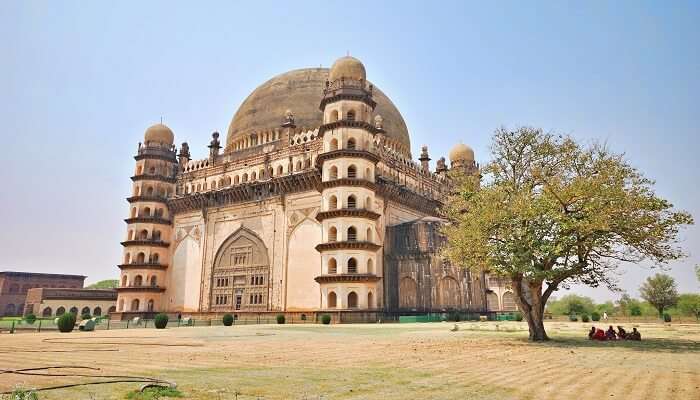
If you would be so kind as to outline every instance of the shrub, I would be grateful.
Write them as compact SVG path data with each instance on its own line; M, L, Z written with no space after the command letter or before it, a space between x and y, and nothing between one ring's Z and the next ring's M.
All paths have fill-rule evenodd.
M515 312L515 320L520 322L521 321L523 320L523 314L521 312L517 312L516 314Z
M597 312L592 312L591 315L591 320L594 321L599 321L601 317L599 313Z
M59 331L65 333L71 332L74 328L76 322L76 318L75 314L71 313L65 313L59 317L57 323Z
M160 313L155 316L154 323L156 328L159 329L163 329L167 326L169 319L169 317L164 313Z
M575 322L579 320L578 319L577 315L573 314L571 314L569 315L569 319L571 322Z
M233 324L234 320L233 316L230 314L225 314L222 319L223 325L227 326L231 326Z
M36 316L34 314L30 313L25 317L25 321L29 324L33 324L36 320Z
M81 317L82 320L86 320L91 319L91 315L88 313L84 314L82 314Z
M583 314L582 316L581 314L581 321L584 322L589 322L589 316L587 314Z
M663 317L664 322L668 322L667 323L671 322L672 319L670 314L669 313L665 313L664 312Z
M284 324L285 322L285 316L283 314L279 314L276 316L276 320L277 324Z
M301 314L301 319L302 321L306 321L307 319L307 318L306 314Z
M330 324L331 320L331 316L327 314L323 314L321 318L322 323L326 325Z

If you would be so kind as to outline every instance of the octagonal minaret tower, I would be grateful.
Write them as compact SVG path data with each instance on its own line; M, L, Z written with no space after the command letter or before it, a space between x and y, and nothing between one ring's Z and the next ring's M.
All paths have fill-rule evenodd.
M126 240L121 243L124 248L118 291L117 312L124 313L152 313L164 310L162 295L165 290L164 284L166 270L169 264L169 244L172 233L172 219L167 206L167 199L174 194L178 163L176 157L173 132L164 124L156 124L146 130L143 144L139 143L136 159L135 173L132 177L132 196L127 199L130 204L129 216L125 221L127 225Z
M349 56L338 59L332 66L320 106L323 116L323 124L318 131L323 137L323 150L316 160L317 166L321 169L322 187L322 209L316 217L322 224L322 243L315 248L321 253L322 265L321 274L314 279L321 285L322 309L375 309L381 307L381 289L379 269L382 263L377 251L381 248L376 230L376 222L381 216L374 208L376 191L375 180L375 168L379 159L373 149L374 135L382 131L370 123L376 104L372 97L373 88L366 80L365 68L359 60Z

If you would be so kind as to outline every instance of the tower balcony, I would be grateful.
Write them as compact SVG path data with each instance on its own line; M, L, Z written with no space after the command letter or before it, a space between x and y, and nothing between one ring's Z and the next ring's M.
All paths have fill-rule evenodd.
M164 225L172 225L172 220L161 217L155 216L138 216L136 217L128 218L123 220L128 224L135 223L150 223Z
M378 282L381 278L374 274L364 273L346 273L342 274L327 274L318 276L313 279L320 284L329 283L340 283L363 282Z
M167 198L163 196L151 195L143 195L139 196L133 196L126 199L129 203L142 202L150 202L167 203Z
M136 240L129 240L121 242L121 245L125 247L142 246L162 247L167 248L170 243L161 240L145 239L138 239Z
M133 263L116 265L122 270L129 269L146 269L159 270L163 270L167 269L168 265L167 264L163 264L156 262L142 262L140 263L137 262Z
M381 248L381 245L376 244L372 242L366 241L337 241L318 244L315 248L319 252L335 250L365 250L375 252Z
M375 164L379 161L380 157L376 154L365 150L351 149L339 149L319 154L316 158L316 166L320 168L325 161L333 159L342 158L360 158L365 159Z
M168 176L161 174L141 174L130 177L133 182L148 180L152 181L156 181L175 184L177 178Z
M166 288L162 286L135 285L128 286L121 286L116 288L117 292L121 293L126 292L143 292L160 293L165 292Z
M157 146L141 146L138 150L137 156L133 156L135 160L150 159L158 159L175 163L177 162L176 156L176 152L174 148L170 149Z
M376 192L377 187L375 183L371 181L365 179L355 178L341 178L327 181L321 182L321 189L329 189L343 186L358 187L363 187Z
M328 211L322 211L317 213L316 218L319 222L321 222L326 219L346 217L357 218L364 218L373 220L377 220L381 215L372 211L364 209L350 208L344 208L340 209L336 209Z

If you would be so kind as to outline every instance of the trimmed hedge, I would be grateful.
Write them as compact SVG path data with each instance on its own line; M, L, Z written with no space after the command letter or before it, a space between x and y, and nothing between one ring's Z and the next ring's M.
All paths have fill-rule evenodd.
M663 316L663 320L668 323L672 321L672 318L670 314L668 313L664 313Z
M156 329L163 329L167 326L169 319L168 315L163 313L160 313L155 316L154 321L154 322Z
M223 325L227 326L231 326L232 325L234 321L234 317L230 314L225 314L222 319Z
M599 321L601 317L601 315L597 312L593 312L592 311L591 316L592 321Z
M24 318L27 323L29 324L33 324L36 320L36 315L35 315L31 313Z
M581 321L585 323L588 322L589 322L589 316L587 314L583 314L582 316L581 314Z
M570 314L569 316L569 320L572 322L577 322L578 320L578 319L577 315L573 314Z
M517 312L515 315L515 320L519 322L523 321L523 314L521 312Z
M60 332L65 333L71 332L74 328L76 321L76 315L72 313L65 313L58 318L57 326Z
M326 325L330 324L331 320L331 316L327 314L323 314L321 318L321 322Z
M285 322L285 316L283 314L279 314L276 316L276 320L277 324L284 324Z

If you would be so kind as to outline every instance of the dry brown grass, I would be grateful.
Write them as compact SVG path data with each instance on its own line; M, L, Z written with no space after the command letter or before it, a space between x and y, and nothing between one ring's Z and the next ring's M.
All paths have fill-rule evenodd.
M187 399L234 399L239 392L238 399L506 399L700 399L700 325L640 324L644 342L593 343L584 339L590 324L548 322L548 331L556 340L543 344L527 343L524 323L465 323L455 332L450 332L453 323L373 325L279 325L124 330L63 334L53 333L0 335L0 370L53 365L81 365L97 367L106 375L147 375L176 381ZM111 384L42 392L40 399L120 399L139 384ZM0 374L0 391L10 390L16 386L28 388L96 380L91 378L23 376Z

